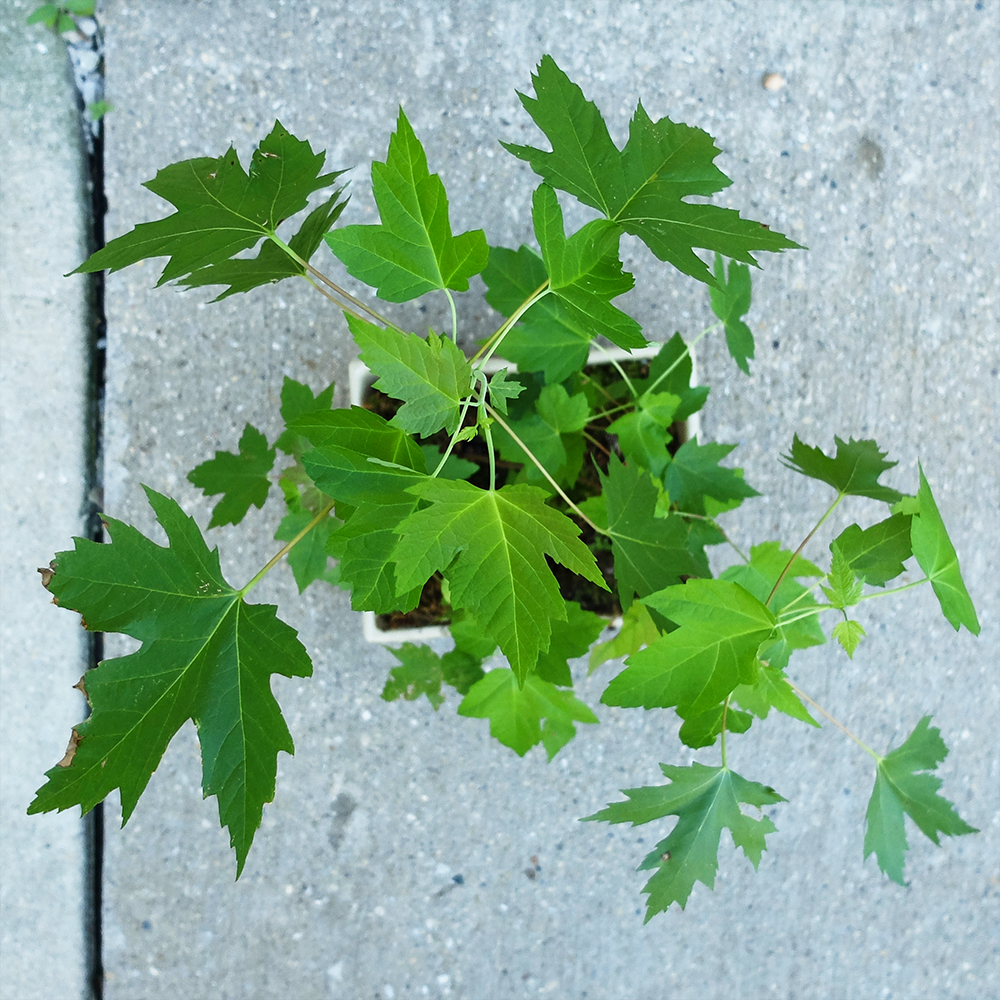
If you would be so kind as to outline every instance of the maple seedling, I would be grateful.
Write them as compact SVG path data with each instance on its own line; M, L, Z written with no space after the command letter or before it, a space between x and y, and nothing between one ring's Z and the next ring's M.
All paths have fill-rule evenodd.
M286 558L300 592L317 583L346 588L354 609L405 617L434 593L455 645L445 654L408 641L398 648L382 696L442 706L455 689L458 715L488 721L491 736L521 756L540 743L550 760L598 715L574 694L571 661L586 654L608 624L595 608L623 616L618 633L591 650L590 670L624 657L600 699L605 706L667 710L685 746L721 755L719 764L659 765L668 783L637 789L586 819L639 824L677 817L671 830L639 866L650 871L646 920L676 903L685 907L697 881L713 887L723 826L756 869L783 795L728 768L732 739L776 711L815 727L818 715L835 723L877 763L863 846L886 875L901 883L907 846L904 813L931 840L975 832L938 792L945 743L925 716L902 745L880 757L798 687L790 661L795 652L827 641L821 618L831 616L830 634L852 658L864 649L865 626L853 616L866 602L930 583L950 625L978 634L979 622L924 469L910 497L880 481L893 466L874 440L835 439L833 456L794 437L785 465L832 488L834 499L795 549L767 538L742 553L719 522L757 492L727 460L736 446L687 436L684 423L706 404L709 388L693 384L692 350L701 338L720 330L739 370L749 374L755 339L747 323L755 252L797 249L799 244L738 212L687 198L711 196L729 185L709 134L636 108L624 147L615 146L599 110L547 55L522 103L552 148L503 144L541 178L531 197L535 246L489 247L482 229L453 234L446 191L402 109L384 161L371 167L379 224L336 226L348 202L320 153L276 123L243 169L235 150L167 165L146 186L176 210L113 240L77 270L116 270L148 258L167 257L159 282L224 286L218 299L290 278L302 278L338 306L386 404L333 408L333 384L314 389L287 377L281 391L282 432L273 440L247 423L234 452L218 451L191 471L189 481L217 501L207 528L235 524L274 497L285 507L274 536L285 545L241 588L222 578L218 552L174 500L145 488L169 544L162 548L126 524L107 517L108 543L84 541L57 555L42 579L60 606L81 613L88 629L127 634L142 643L138 651L100 664L81 684L92 709L28 810L88 809L118 788L126 822L175 732L189 718L199 729L205 795L214 795L242 872L263 809L275 794L276 755L294 746L270 686L271 675L309 676L307 649L271 607L246 600L258 581ZM676 333L640 360L620 359L650 343L640 325L614 302L634 286L619 257L624 233L636 235L657 258L705 285L717 322L686 340ZM350 276L394 304L443 293L452 329L419 334L401 329L310 262L324 244ZM502 322L469 358L459 346L460 316L455 298L477 274ZM854 523L829 542L828 570L803 554L835 508L853 495L887 503L887 517L867 527ZM600 216L567 234L561 199L573 197ZM706 549L727 544L739 560L713 577Z

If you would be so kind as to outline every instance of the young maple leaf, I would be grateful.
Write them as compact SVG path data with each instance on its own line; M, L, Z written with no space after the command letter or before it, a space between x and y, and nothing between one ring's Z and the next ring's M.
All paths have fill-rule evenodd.
M696 880L713 889L718 865L718 853L722 828L728 828L736 847L741 848L756 870L766 845L765 836L777 830L769 818L754 819L742 812L741 803L759 808L787 801L772 788L750 781L727 769L694 763L687 768L660 763L660 768L671 784L622 790L630 801L610 804L598 813L585 817L583 821L629 822L636 826L672 815L678 816L678 822L668 837L658 843L637 870L655 870L642 891L649 896L644 923L676 901L684 909Z
M950 802L936 793L942 783L940 779L922 772L935 770L949 753L938 728L929 726L931 716L924 716L902 746L877 759L876 781L866 814L865 859L874 852L880 869L896 883L905 885L903 874L907 843L904 825L904 812L931 841L940 846L939 835L955 836L979 832L960 818Z
M750 375L748 360L754 358L755 344L752 332L742 318L750 310L752 290L749 267L730 261L727 278L722 257L716 253L714 273L717 286L709 288L712 311L724 323L727 345L731 355L743 372Z
M924 474L920 466L920 486L917 498L919 513L913 516L911 522L911 540L913 552L921 568L930 580L944 615L957 632L962 624L975 635L979 634L980 626L976 612L963 580L956 552L948 534Z
M380 328L366 321L347 315L348 325L361 351L360 358L379 379L373 387L404 403L389 422L410 433L428 437L444 427L450 435L458 428L461 401L471 393L472 369L464 355L451 339L429 332L426 340L415 334Z
M406 491L431 505L412 514L398 525L399 540L391 558L396 563L397 587L401 592L425 581L436 571L442 571L449 584L453 606L470 611L486 634L497 641L521 685L538 660L539 654L549 648L553 620L566 620L566 609L555 578L545 560L546 554L603 589L607 588L593 555L579 538L579 529L569 518L544 504L545 493L538 488L522 484L484 491L466 482L426 478Z
M702 515L706 513L705 501L708 496L722 503L761 495L750 486L735 469L723 467L719 463L737 446L712 442L701 446L693 437L681 446L664 472L664 485L673 501L681 510Z
M303 266L289 257L289 274L277 274L270 254L251 260L232 260L237 253L255 246L263 237L274 237L281 222L305 208L312 192L331 185L343 171L320 175L326 154L314 154L309 144L292 136L278 121L253 155L249 174L244 171L232 146L222 157L205 157L181 161L165 168L143 185L172 204L178 211L163 219L138 225L131 232L109 242L72 273L118 270L144 259L169 256L157 285L193 274L187 284L230 283L234 292L285 276L305 273ZM315 233L339 214L331 199L308 217L298 237L299 254L305 258L319 245Z
M739 585L723 580L690 579L684 585L668 587L643 599L644 603L680 626L628 658L626 668L612 680L601 699L604 704L626 707L675 707L681 717L686 719L714 708L739 684L753 685L757 679L757 652L761 644L775 633L775 617L764 604Z
M270 487L269 477L277 452L268 446L266 437L248 422L239 442L239 455L224 451L216 451L214 458L199 465L186 476L190 482L210 496L222 493L224 498L215 505L209 527L240 523L252 505L260 509L266 501Z
M904 563L912 556L911 533L911 515L893 514L892 516L865 529L855 523L846 528L834 541L852 570L869 585L882 586L904 572Z
M790 454L781 457L787 467L804 475L826 483L845 495L865 496L892 504L900 500L903 495L898 491L879 483L878 478L885 471L893 467L898 463L884 461L886 453L881 451L874 440L856 440L852 438L847 443L835 436L836 453L833 458L826 455L821 449L804 444L795 434Z
M797 244L762 224L741 218L737 212L711 205L686 203L684 197L713 195L732 183L712 162L720 152L709 135L700 129L672 122L668 117L652 122L640 102L631 120L628 142L621 151L614 145L600 112L547 54L532 77L536 98L519 95L524 108L550 141L552 152L510 143L501 143L510 153L530 163L534 171L552 186L566 191L645 243L656 256L701 281L714 286L715 280L693 248L703 248L747 264L757 264L750 251L800 248Z
M237 879L242 871L265 804L274 798L277 752L294 753L293 741L270 687L270 676L310 677L313 666L294 629L277 619L273 605L251 605L221 577L218 550L209 550L197 526L173 500L146 487L146 495L171 544L165 549L129 526L108 517L109 545L76 538L75 550L57 554L48 587L59 605L82 613L88 630L125 633L142 642L138 652L105 662L85 675L82 683L92 711L89 718L74 728L74 752L45 774L49 780L38 791L28 813L62 810L79 804L84 814L118 787L125 824L175 733L190 718L197 727L202 756L204 794L217 796L221 824L228 828L237 859Z
M540 741L544 746L549 760L576 735L574 722L595 723L599 721L592 711L569 691L564 691L535 674L528 674L522 686L511 669L501 668L490 671L469 690L459 707L458 714L469 717L490 719L490 734L521 756Z
M350 225L325 236L327 244L354 277L377 289L378 296L389 302L406 302L434 289L468 290L468 279L482 271L487 263L489 251L483 230L469 231L458 236L452 234L446 193L439 175L429 173L426 154L400 107L396 132L391 136L386 163L372 163L373 194L381 217L381 225Z

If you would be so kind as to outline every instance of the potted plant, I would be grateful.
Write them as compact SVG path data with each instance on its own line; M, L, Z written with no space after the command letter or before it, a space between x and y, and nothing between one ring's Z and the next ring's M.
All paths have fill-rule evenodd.
M235 152L170 164L145 186L174 205L175 214L137 227L93 255L79 270L117 269L150 257L169 257L159 282L226 286L219 298L292 277L304 278L341 308L381 397L366 406L332 409L333 390L286 379L280 400L284 430L273 443L248 423L235 452L218 452L188 477L217 502L208 528L237 522L267 500L278 455L285 512L275 535L285 545L243 587L230 586L198 526L169 498L147 487L147 496L170 541L164 549L126 524L107 518L110 545L80 540L42 573L57 604L81 612L88 629L124 632L143 643L137 652L102 664L79 684L92 708L28 811L90 807L119 787L126 821L178 726L191 717L199 728L206 794L216 795L241 873L265 804L274 796L277 752L294 746L270 687L270 675L308 676L312 665L295 632L270 607L246 601L256 584L286 557L301 591L320 580L349 587L355 609L383 615L434 612L455 641L449 652L404 642L382 696L443 702L448 686L460 693L459 714L488 720L492 736L521 755L540 742L551 759L596 713L573 694L570 661L590 651L590 668L625 657L600 700L610 706L673 709L684 745L721 748L720 764L660 765L668 783L637 789L588 819L640 824L676 815L677 822L640 865L650 871L646 919L688 898L695 880L713 886L722 827L756 867L775 825L746 811L785 801L778 792L729 768L727 739L778 710L812 726L824 712L787 674L793 652L827 641L819 619L833 615L831 634L851 657L865 633L852 610L864 601L930 583L950 624L980 630L954 551L923 472L909 496L880 481L892 465L874 440L835 439L832 455L795 437L784 460L790 470L829 485L831 504L797 547L764 538L746 554L731 543L719 519L757 492L726 459L735 446L700 440L689 425L710 394L693 379L692 348L718 329L738 367L748 373L755 341L743 318L750 306L753 252L802 249L786 237L733 211L684 199L716 193L730 182L713 163L719 151L705 132L636 109L624 149L614 146L600 113L550 57L543 58L523 103L552 149L504 144L542 179L531 197L536 248L489 247L481 230L452 234L445 191L401 109L385 160L371 170L381 223L337 226L346 204L336 173L322 173L324 157L276 123L244 172ZM940 794L933 772L948 750L926 716L901 746L882 755L848 733L876 762L864 847L889 877L903 881L906 813L929 838L975 832ZM706 286L718 323L651 347L640 326L613 302L633 285L618 256L625 232L640 238L656 257ZM395 304L439 293L450 303L451 329L419 335L402 329L310 263L324 242L352 276ZM468 358L460 348L456 298L480 274L504 323ZM868 526L853 524L830 541L828 569L807 560L802 552L836 507L853 495L886 503L886 517ZM559 191L593 209L598 217L567 234ZM277 232L318 191L332 189L288 239ZM714 578L705 549L728 544L738 561ZM623 621L614 637L590 649L616 613ZM893 587L913 558L924 576Z

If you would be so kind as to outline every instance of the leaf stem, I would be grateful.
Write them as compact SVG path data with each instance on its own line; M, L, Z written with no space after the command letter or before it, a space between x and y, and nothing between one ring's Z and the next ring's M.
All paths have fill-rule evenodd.
M933 581L930 577L926 577L919 580L894 588L870 593L862 596L858 602L883 597L910 589Z
M325 275L300 256L275 234L270 233L269 238L310 273L334 292L366 313L375 320L392 329L399 330L399 327L336 284Z
M453 296L448 288L444 288L443 290L448 300L450 307L452 319L452 339L457 345L457 311L455 302Z
M365 321L364 317L340 301L333 295L320 285L307 274L301 277L344 312L360 320Z
M592 341L593 346L603 353L608 361L618 372L622 377L634 401L638 398L638 394L631 380L618 361L614 358L609 350L596 341Z
M531 460L560 496L574 512L581 519L597 533L610 537L610 533L596 524L573 502L548 471L510 427L490 405L486 403L486 409L489 415L496 421Z
M789 685L798 696L811 704L820 713L840 729L863 750L874 758L877 762L883 758L874 751L813 699L806 694L796 685L790 680L788 680Z
M846 494L838 493L838 496L807 535L792 555L776 581L764 605L769 605L794 563L805 547L818 530L843 500Z
M723 326L723 321L719 321L702 330L689 344L685 344L685 349L664 372L659 375L654 383L646 389L644 395L652 393L660 383L678 367L686 356L690 356L694 348L707 334Z
M726 726L727 716L731 695L727 695L723 708L720 736L721 740L721 765L723 769L727 768Z
M707 523L720 533L725 541L740 557L744 562L749 565L751 560L729 537L714 518L693 513L678 510L671 512L680 517L700 520Z
M327 517L336 504L332 499L309 523L274 556L263 567L239 592L241 597L245 597L281 559L297 545L307 534Z
M525 312L536 302L550 292L548 279L545 280L514 312L480 348L469 361L473 364L485 353L481 366L488 362L504 337Z

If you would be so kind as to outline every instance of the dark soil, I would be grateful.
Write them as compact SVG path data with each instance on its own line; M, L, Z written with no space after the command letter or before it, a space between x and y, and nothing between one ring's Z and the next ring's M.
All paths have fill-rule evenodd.
M556 498L555 504L581 527L581 539L592 551L610 590L604 591L547 557L547 561L557 580L563 598L580 604L582 608L609 618L620 616L622 611L617 595L610 544ZM574 487L566 491L576 503L599 494L601 490L597 468L606 476L610 452L621 458L616 437L600 429L603 422L599 418L589 426L588 432L594 441L587 440L582 470ZM418 607L407 613L382 614L377 617L378 626L382 631L449 624L451 608L443 601L440 574L436 574L425 584ZM481 467L468 480L483 489L489 488L489 460L485 442L478 438L457 444L452 453ZM609 397L609 405L615 401L622 386L621 375L610 365L594 365L585 367L582 373ZM401 403L370 387L363 401L364 407L389 420L398 409ZM521 464L504 461L497 455L496 460L497 488L521 468ZM622 361L622 367L630 378L641 379L648 377L648 361ZM673 439L668 448L672 455L687 439L687 425L682 420L670 428ZM433 444L443 451L451 436L442 431L430 438L418 438L419 444ZM471 409L465 423L472 424L476 421Z

